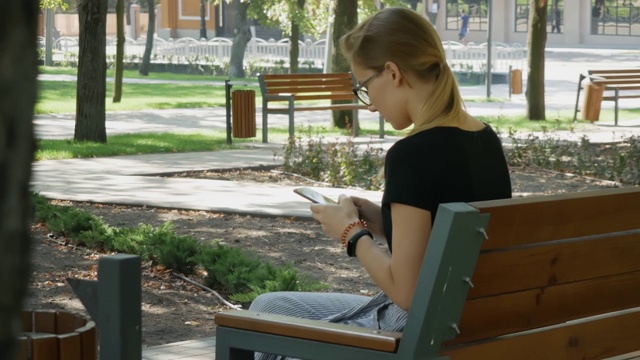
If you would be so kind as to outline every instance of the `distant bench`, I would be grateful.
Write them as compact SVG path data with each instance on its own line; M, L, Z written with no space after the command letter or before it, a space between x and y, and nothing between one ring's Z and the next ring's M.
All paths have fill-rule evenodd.
M358 136L358 109L368 109L366 105L360 103L352 91L356 84L351 73L305 74L299 74L259 75L258 78L262 96L262 140L265 144L268 140L268 114L289 114L289 136L294 136L294 113L298 111L339 110L353 110L353 115L350 121L353 136ZM384 120L380 118L380 128L379 137L384 138ZM324 100L328 103L318 104L309 104L308 101ZM347 103L330 104L334 100L341 100ZM272 103L284 103L284 106L273 106ZM301 105L301 101L308 102Z
M640 186L576 193L468 203L453 203L440 206L426 251L405 330L399 333L249 311L235 310L216 314L216 359L253 359L253 351L278 354L305 359L367 359L601 359L640 351Z
M577 116L580 93L583 86L582 81L588 77L590 84L603 86L606 93L602 98L602 101L614 101L615 105L615 125L618 124L619 99L623 99L640 98L640 68L616 69L588 70L588 75L580 74L577 91L576 104L574 110L574 123L576 120Z

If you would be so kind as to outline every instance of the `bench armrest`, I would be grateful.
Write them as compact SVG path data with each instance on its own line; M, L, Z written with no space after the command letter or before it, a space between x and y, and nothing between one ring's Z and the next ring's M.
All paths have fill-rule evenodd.
M367 328L307 319L242 310L234 310L216 314L215 323L219 326L237 329L311 340L388 352L396 352L402 333L398 332L388 332Z

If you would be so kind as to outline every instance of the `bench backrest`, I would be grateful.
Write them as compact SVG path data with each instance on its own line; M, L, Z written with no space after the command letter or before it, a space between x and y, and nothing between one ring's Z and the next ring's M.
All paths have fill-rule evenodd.
M620 85L624 88L625 85L636 85L640 84L640 67L635 69L597 70L589 70L589 79L594 83L606 85Z
M482 244L475 271L471 279L473 286L468 292L460 320L457 324L460 334L446 343L444 352L453 358L473 354L472 358L510 358L509 349L513 350L513 358L518 358L517 352L535 343L546 344L531 358L598 358L631 352L640 349L640 187L603 190L582 193L481 202L469 204L491 217L487 231L488 239ZM513 336L496 343L496 337L550 326L557 326L555 330L542 332L530 331L529 335ZM588 321L583 319L602 314L602 319ZM614 316L603 316L620 310L629 310Z
M347 100L353 102L357 102L352 90L354 87L354 79L350 73L306 74L267 74L258 76L260 86L263 95L271 95L294 94L296 101L303 100Z

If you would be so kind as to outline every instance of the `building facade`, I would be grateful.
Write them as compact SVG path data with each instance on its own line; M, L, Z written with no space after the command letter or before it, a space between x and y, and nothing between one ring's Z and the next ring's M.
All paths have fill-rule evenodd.
M640 48L640 0L548 0L547 44L559 46L620 47ZM458 35L461 24L460 15L463 8L469 17L469 31L464 39L468 42L481 43L487 42L488 18L488 2L491 1L492 11L492 41L527 44L529 0L438 0L438 11L435 17L435 26L443 41L459 41ZM428 5L424 8L432 9Z

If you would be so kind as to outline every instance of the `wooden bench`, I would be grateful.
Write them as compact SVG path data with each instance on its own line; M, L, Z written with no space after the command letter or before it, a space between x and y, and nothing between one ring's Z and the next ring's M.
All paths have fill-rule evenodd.
M237 310L216 314L216 359L253 359L253 351L281 354L306 359L600 359L640 351L640 186L569 194L469 203L453 203L440 206L425 255L407 324L403 333L393 333L338 324Z
M588 78L591 84L599 85L603 86L606 93L602 98L602 101L614 101L615 105L615 125L618 124L619 99L623 99L640 98L640 68L630 69L616 69L588 70L588 75L580 74L577 91L576 104L574 110L574 123L577 117L579 99L583 80Z
M355 80L350 73L306 74L284 74L262 75L258 76L262 97L262 141L266 144L268 135L268 114L289 114L289 136L294 136L294 112L301 111L334 110L353 110L353 115L351 121L352 136L358 136L358 109L368 109L366 105L360 103L352 91L356 84ZM321 104L308 104L312 100L343 101L347 103L333 104L329 103ZM379 137L384 138L384 120L380 117L380 125ZM273 103L287 104L273 107ZM307 103L300 104L301 100Z

